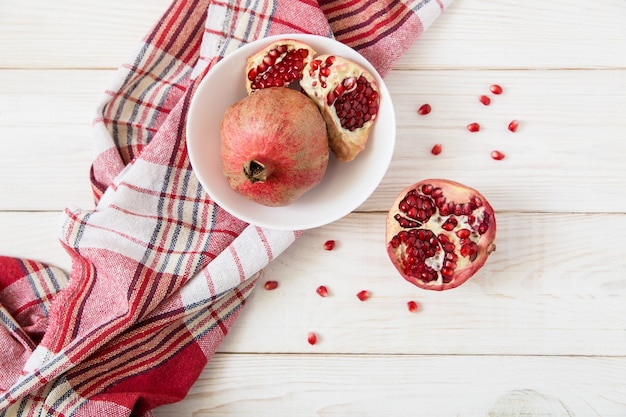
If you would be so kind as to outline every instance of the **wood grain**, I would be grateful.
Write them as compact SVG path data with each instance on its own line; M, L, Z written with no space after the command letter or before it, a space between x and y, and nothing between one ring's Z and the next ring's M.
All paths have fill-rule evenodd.
M117 68L137 47L138 43L146 34L171 3L167 0L150 1L146 0L125 1L121 0L110 0L105 3L94 0L64 0L52 6L45 0L2 0L0 18L0 68L50 69L59 68L69 69L84 68Z
M274 292L256 288L241 316L184 401L156 409L155 416L338 416L511 417L523 407L527 416L623 417L626 413L626 279L623 272L626 268L626 167L624 163L626 120L626 2L615 0L591 2L457 0L402 57L386 79L397 115L397 139L393 162L378 189L356 212L332 224L307 232L265 270L262 280L275 279L281 284ZM89 179L91 159L91 124L96 106L114 74L169 5L170 0L93 1L0 0L0 254L40 260L70 270L70 260L58 241L61 213L68 205L93 210ZM498 213L498 249L476 276L460 288L444 293L422 291L401 279L387 258L384 235L385 214L396 195L403 187L427 177L451 178L475 187L488 197ZM476 100L494 82L505 89L487 108ZM427 116L417 116L416 109L427 101L434 110ZM360 303L355 294L364 288L372 291L372 299ZM305 340L308 331L319 333L319 343L311 347ZM322 299L314 291L319 284L328 285L330 296ZM506 153L504 161L493 161L488 154L495 148ZM334 251L324 251L321 244L329 238L338 241ZM515 135L505 129L512 118L521 121ZM434 143L442 143L443 153L435 158L429 151ZM405 305L410 299L419 302L419 311L411 314ZM479 122L482 130L472 134L464 127L471 122Z
M247 415L275 417L280 416L361 416L488 417L538 416L563 417L623 417L625 384L622 376L626 370L625 358L590 358L471 356L318 355L218 355L212 359L182 404L158 408L154 414L158 417L192 416L197 417L218 416L222 417ZM514 414L514 410L496 406L499 399L519 390L534 391L543 403L537 413ZM563 407L550 414L540 413L554 403L555 398ZM206 392L214 392L214 396L206 397ZM617 381L609 385L605 381Z
M511 0L496 2L488 0L457 0L398 62L396 68L411 69L439 68L478 69L519 68L626 68L626 55L612 51L621 51L626 39L626 28L622 19L626 11L626 5L620 0L604 0L600 2L537 1L518 2ZM169 4L168 0L150 1L146 0L98 2L94 0L65 0L52 7L44 0L3 0L0 18L0 68L116 68L135 48L138 41L145 35Z

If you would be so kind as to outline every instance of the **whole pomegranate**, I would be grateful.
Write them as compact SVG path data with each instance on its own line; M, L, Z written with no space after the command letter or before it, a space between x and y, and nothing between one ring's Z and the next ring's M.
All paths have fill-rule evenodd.
M438 179L427 179L406 188L399 194L387 216L387 252L395 267L406 280L421 288L432 290L444 290L454 288L464 283L484 265L490 253L495 250L496 221L494 211L485 197L474 189L453 181Z
M223 118L220 129L221 141L221 158L223 171L231 187L240 194L260 204L268 206L282 206L289 205L321 181L325 173L329 161L328 139L325 123L315 103L302 93L289 88L275 87L255 91L227 109Z

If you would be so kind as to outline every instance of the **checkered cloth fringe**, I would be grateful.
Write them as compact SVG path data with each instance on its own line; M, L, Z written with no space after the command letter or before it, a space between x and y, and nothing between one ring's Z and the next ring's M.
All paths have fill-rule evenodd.
M90 175L96 206L95 210L66 209L62 217L60 240L72 260L71 274L33 260L0 257L0 416L150 416L153 407L182 400L239 315L263 268L289 246L298 237L298 232L273 231L247 224L218 207L200 185L191 168L185 142L185 119L192 95L203 75L226 54L253 40L276 34L307 33L333 37L351 46L367 57L383 76L410 45L453 0L388 0L380 1L294 0L224 1L174 0L127 63L121 66L98 107L94 126L96 151Z

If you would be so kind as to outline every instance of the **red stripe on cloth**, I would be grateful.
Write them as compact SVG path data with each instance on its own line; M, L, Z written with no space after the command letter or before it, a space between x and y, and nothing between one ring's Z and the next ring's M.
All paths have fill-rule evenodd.
M242 282L246 279L242 264L240 259L237 253L235 248L231 245L230 247L229 245L229 250L232 256L234 262L236 266L240 277L240 281Z
M320 5L325 14L328 16L335 12L340 11L362 2L362 0L353 0L349 1L343 1L339 4L331 7L328 7L335 1L319 1Z
M368 40L364 42L355 43L354 48L356 49L360 49L374 44L386 37L391 33L395 32L398 28L402 26L407 20L413 16L413 12L406 12L400 9L394 14L393 19L391 18L387 21L374 26L373 31L376 35L375 37ZM385 27L386 26L388 27L380 33L378 30ZM392 21L396 20L395 23Z
M171 9L167 12L157 26L158 31L153 34L154 38L154 42L149 38L150 43L162 48L166 45L166 39L172 34L172 30L178 19L185 9L188 9L187 1L183 0L178 0L173 4Z
M210 312L210 314L212 318L218 326L223 336L226 336L229 330L227 326L224 323L216 311L214 311L211 307Z
M26 274L23 264L21 260L17 258L5 256L0 256L0 291L4 289L12 284L17 281L23 278Z
M377 37L361 44L355 46L356 49L361 49L377 44L380 40L384 38L390 34L396 31L408 21L413 15L408 14L404 14L398 22L384 31L380 33Z
M215 29L209 28L205 28L204 31L205 33L224 38L228 35L223 31L213 30ZM247 40L241 37L230 35L229 38L230 39L239 43L245 43L248 41Z
M403 4L398 0L389 1L384 7L376 7L379 4L370 0L367 5L375 7L363 7L360 10L364 16L359 19L354 19L354 14L348 14L334 20L343 24L339 25L333 25L333 27L340 26L334 32L337 37L341 37L342 42L351 43L345 39L357 39L362 36L366 36L374 32L374 27L383 25L390 20L392 20L389 14L396 15L399 9L403 9ZM342 35L358 31L356 30L363 30L351 38L342 37ZM381 17L383 18L374 26L370 26Z
M384 11L380 11L373 15L367 20L359 24L343 30L338 36L341 40L356 49L362 48L375 42L386 34L393 32L414 13L410 10L405 8L404 4L398 1L394 1L393 9ZM342 36L362 28L366 31L358 33L349 36ZM371 27L371 23L381 16L386 17ZM382 33L378 33L381 28L386 28Z
M257 232L265 249L268 260L270 263L273 259L273 255L272 250L267 239L263 230L262 228L256 227L255 229Z
M349 10L341 9L345 13L337 14L329 18L329 22L331 26L338 21L348 21L353 18L358 16L360 22L367 20L371 21L372 15L383 15L391 8L389 4L383 6L376 0L366 0L358 3L358 7ZM342 31L335 31L336 36ZM377 9L379 13L374 13Z
M57 304L58 309L63 307L64 312L63 317L66 318L59 323L57 320L61 318L54 314L54 309L51 313L51 322L56 325L50 327L56 330L56 333L46 333L44 340L50 340L50 350L53 352L59 352L72 341L80 327L76 320L79 316L77 314L83 304L85 296L93 285L93 270L89 273L85 273L85 269L89 270L88 263L83 260L81 262L82 268L77 268L74 265L71 283L72 290L65 291L61 294L76 295L66 297L62 306ZM76 273L78 269L81 273Z
M35 299L33 299L22 304L16 309L10 312L12 315L16 316L21 314L25 312L32 307L39 306L43 303L48 303L53 300L56 294L54 293L47 293L42 295ZM37 312L40 313L40 311Z

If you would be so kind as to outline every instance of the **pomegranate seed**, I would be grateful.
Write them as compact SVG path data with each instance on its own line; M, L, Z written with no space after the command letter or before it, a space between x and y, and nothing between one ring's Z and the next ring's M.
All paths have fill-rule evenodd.
M322 285L316 289L316 292L322 297L327 297L328 295L328 290L326 286Z
M503 90L501 86L497 84L494 84L490 86L490 91L494 94L498 94L496 95L502 94Z
M307 340L310 345L315 345L317 342L317 337L316 333L312 332L309 332L307 336Z
M357 298L361 301L365 301L371 297L371 293L370 292L366 290L363 290L357 293Z
M512 132L516 132L518 128L519 124L518 120L513 120L509 123L508 127L508 130Z
M407 306L409 311L413 313L417 312L419 307L417 303L417 302L411 300L407 302Z
M480 126L478 123L474 122L467 125L467 129L471 132L477 132L480 130Z
M278 286L278 282L273 280L271 280L265 282L264 287L267 290L273 290L277 288Z
M486 106L489 105L491 101L489 97L485 95L481 95L479 98L480 102L484 105Z
M502 152L495 150L491 152L491 157L495 160L501 160L505 158L505 156Z
M330 251L334 249L336 242L333 240L327 240L323 245L325 250Z
M419 107L419 108L417 112L420 115L426 115L430 113L431 111L432 110L430 105L426 103Z
M442 151L442 144L438 144L440 143L436 144L432 147L431 152L434 155L439 155Z

